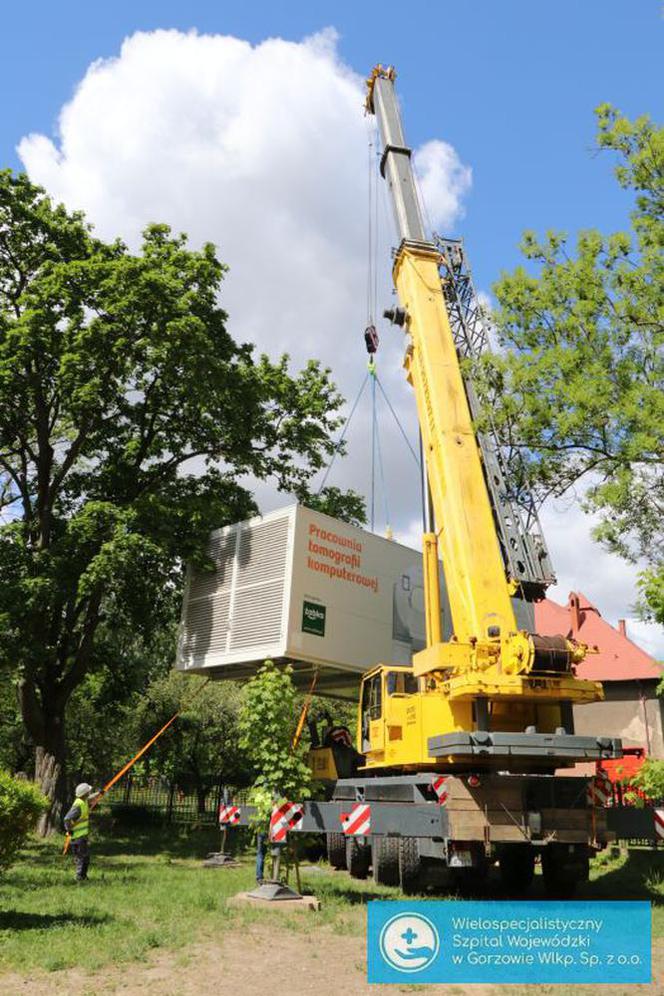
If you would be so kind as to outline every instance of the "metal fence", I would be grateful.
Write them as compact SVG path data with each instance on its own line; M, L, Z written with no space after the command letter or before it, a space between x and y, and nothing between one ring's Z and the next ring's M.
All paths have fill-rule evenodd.
M110 790L104 800L105 805L115 817L136 822L159 822L210 825L216 825L219 805L223 797L224 787L220 781L202 791L185 782L171 782L164 778L137 779L127 778Z

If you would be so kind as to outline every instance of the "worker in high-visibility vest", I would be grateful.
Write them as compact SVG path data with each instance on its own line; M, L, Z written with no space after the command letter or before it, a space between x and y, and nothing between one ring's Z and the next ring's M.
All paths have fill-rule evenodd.
M86 880L90 860L89 837L89 823L90 803L100 793L95 793L90 785L86 783L80 783L75 790L75 800L70 809L64 817L64 826L71 839L71 852L74 858L77 882L82 882Z

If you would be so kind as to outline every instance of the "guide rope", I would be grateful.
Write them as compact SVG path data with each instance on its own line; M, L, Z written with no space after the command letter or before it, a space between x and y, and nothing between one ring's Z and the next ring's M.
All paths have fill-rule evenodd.
M211 679L207 678L192 695L185 699L178 710L140 749L104 786L90 804L90 810L94 809L101 801L104 796L134 765L175 721L188 706L195 700ZM67 832L63 849L63 855L68 853L72 836Z

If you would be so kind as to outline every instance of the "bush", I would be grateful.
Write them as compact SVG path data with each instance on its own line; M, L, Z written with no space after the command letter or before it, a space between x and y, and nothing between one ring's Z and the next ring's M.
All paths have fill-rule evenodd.
M664 798L664 760L660 760L648 758L644 763L637 773L631 780L631 786L641 791L649 800L658 801Z
M18 852L25 842L29 834L35 827L40 816L49 809L49 802L34 783L12 777L8 772L0 770L0 870L7 868L15 859Z

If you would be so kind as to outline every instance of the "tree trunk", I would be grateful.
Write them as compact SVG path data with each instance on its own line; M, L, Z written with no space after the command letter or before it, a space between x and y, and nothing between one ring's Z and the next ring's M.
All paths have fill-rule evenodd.
M66 809L66 775L65 762L66 754L64 732L64 716L51 715L46 718L44 743L35 745L35 780L43 792L51 802L51 807L41 818L38 825L38 831L43 837L62 829L62 818Z
M44 794L51 802L51 807L40 819L37 830L43 837L62 829L62 818L66 811L67 800L66 795L64 717L49 717L51 730L44 744L38 744L35 749L35 780Z
M66 780L65 761L66 757L65 734L65 710L66 700L52 687L45 693L43 689L38 692L34 682L25 678L18 683L18 697L25 726L35 747L35 762L34 777L41 790L51 802L51 807L39 821L38 832L43 836L61 829L61 820L66 802Z

